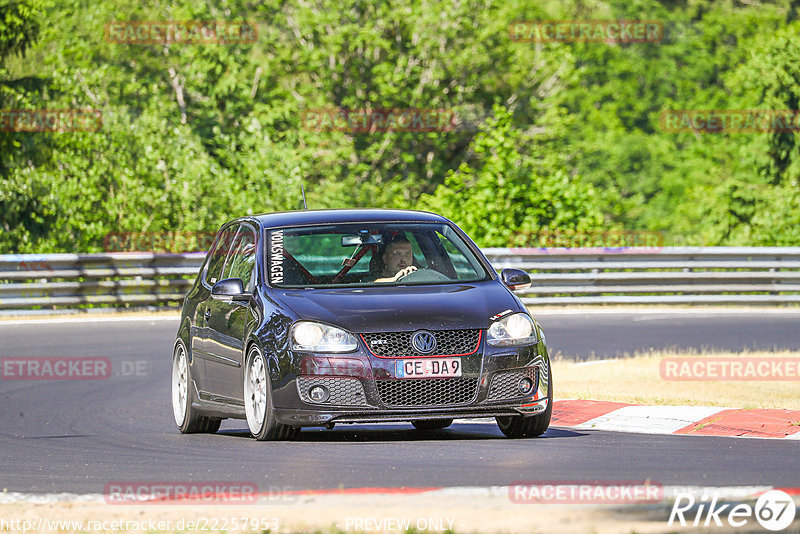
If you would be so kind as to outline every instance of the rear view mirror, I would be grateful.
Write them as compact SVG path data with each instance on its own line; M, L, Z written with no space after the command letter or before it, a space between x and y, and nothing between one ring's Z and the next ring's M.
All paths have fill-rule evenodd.
M529 288L531 285L531 280L529 275L524 271L517 269L503 269L501 272L501 279L503 283L513 291L523 290Z
M360 235L347 235L342 237L342 246L347 247L363 245L379 245L383 243L383 235L367 234L362 234Z

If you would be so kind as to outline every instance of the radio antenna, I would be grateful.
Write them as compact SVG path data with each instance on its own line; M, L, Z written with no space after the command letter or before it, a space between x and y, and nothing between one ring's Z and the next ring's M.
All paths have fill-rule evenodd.
M305 210L308 210L307 206L306 201L303 184L301 182L301 191L303 199L304 207Z

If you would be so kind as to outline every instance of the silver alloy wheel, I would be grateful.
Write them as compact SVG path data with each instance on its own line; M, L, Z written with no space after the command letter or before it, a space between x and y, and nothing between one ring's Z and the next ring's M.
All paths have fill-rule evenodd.
M266 374L263 357L257 349L253 349L249 358L245 378L244 388L245 398L245 408L248 427L253 435L257 435L262 429L267 402Z
M175 351L172 369L172 402L174 419L179 427L183 425L186 414L186 408L188 400L188 370L186 354L184 347L182 343L177 343Z

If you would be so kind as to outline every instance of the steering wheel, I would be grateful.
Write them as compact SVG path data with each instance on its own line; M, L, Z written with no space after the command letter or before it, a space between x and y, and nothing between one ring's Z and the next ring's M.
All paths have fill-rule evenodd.
M399 278L397 282L437 282L450 281L450 278L438 271L425 267L427 268L419 269Z

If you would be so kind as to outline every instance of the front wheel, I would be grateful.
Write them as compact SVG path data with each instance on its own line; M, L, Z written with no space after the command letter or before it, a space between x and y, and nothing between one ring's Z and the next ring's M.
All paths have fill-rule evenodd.
M271 388L267 370L267 362L259 349L254 346L249 350L244 377L244 400L247 423L251 433L256 440L263 441L269 441L289 439L295 436L299 429L278 423L274 415L274 409L271 397Z
M536 437L545 433L549 426L551 419L553 403L552 373L548 364L548 405L545 411L537 415L531 416L508 416L496 417L496 421L503 434L510 438L521 438Z
M186 349L181 339L175 344L172 369L172 405L174 419L181 433L214 433L220 428L221 420L202 416L192 407L193 395L193 389L190 366L188 360Z

